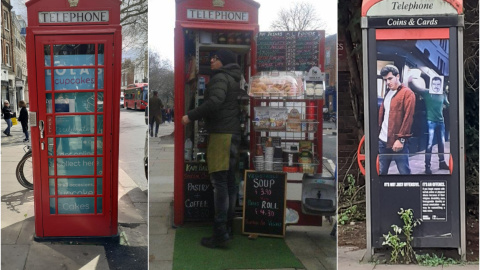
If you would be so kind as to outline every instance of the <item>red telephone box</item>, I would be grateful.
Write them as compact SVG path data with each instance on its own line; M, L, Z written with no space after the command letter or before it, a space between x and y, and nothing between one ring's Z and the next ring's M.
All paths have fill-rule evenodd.
M35 233L36 240L52 239L52 237L117 237L118 195L119 112L121 61L120 0L95 1L91 0L31 0L26 3L28 13L27 44L28 70L30 89L30 116L34 179Z
M254 37L259 32L258 19L258 12L259 4L251 0L232 1L214 0L195 1L191 0L176 0L175 51L175 112L175 146L174 196L174 224L183 224L185 219L199 219L213 215L204 203L196 204L185 197L187 193L198 199L202 192L193 193L187 188L198 184L202 187L200 181L205 181L205 186L209 183L208 172L201 162L185 162L184 157L202 159L204 152L201 151L204 138L201 124L195 123L193 127L184 128L181 123L181 118L194 101L196 107L202 101L203 89L209 78L209 63L212 52L222 48L230 50L237 54L240 65L244 71L244 76L247 81L251 74L255 74L256 48ZM185 142L188 137L193 137L193 154L190 150L190 141L185 146ZM209 201L209 198L202 198L202 202Z

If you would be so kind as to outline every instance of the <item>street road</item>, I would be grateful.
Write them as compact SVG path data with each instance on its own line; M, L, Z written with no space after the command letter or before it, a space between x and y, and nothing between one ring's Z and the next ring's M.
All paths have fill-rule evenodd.
M336 127L334 123L326 122L327 123L323 123L323 146L322 144L323 157L328 159L335 164L336 163L337 155L337 142Z
M120 108L120 134L119 157L119 167L127 173L136 183L142 190L146 190L148 188L148 184L144 172L143 162L146 131L148 127L145 123L144 116L145 111L140 111L128 110L124 108Z

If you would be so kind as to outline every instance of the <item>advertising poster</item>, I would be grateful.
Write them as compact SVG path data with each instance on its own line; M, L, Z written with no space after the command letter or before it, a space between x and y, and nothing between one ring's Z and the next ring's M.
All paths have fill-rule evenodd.
M378 105L378 158L377 163L379 175L438 174L451 174L450 161L451 157L449 136L451 127L449 121L449 93L456 90L449 87L449 39L436 39L434 40L377 40L377 95Z
M73 68L71 69L55 69L53 79L54 90L80 90L95 89L95 68ZM95 55L83 54L78 55L54 55L54 66L95 66ZM45 90L52 90L52 70L49 69L45 71ZM98 89L103 89L104 73L102 68L97 69L98 80L97 85ZM50 55L45 55L45 65L50 67ZM99 64L103 62L103 54L98 54L98 58Z

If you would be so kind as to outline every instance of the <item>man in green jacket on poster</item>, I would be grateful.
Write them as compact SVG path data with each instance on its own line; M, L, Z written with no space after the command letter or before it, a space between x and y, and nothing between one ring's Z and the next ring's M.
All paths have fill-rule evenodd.
M225 245L231 237L237 190L234 170L236 165L241 131L239 117L239 108L237 98L239 93L241 73L240 67L236 62L236 55L228 50L219 50L212 57L210 61L213 74L206 88L203 103L182 117L182 123L185 125L193 121L204 119L209 136L207 155L208 168L212 184L214 188L214 196L215 212L213 233L211 237L202 238L201 244L209 248L214 248Z

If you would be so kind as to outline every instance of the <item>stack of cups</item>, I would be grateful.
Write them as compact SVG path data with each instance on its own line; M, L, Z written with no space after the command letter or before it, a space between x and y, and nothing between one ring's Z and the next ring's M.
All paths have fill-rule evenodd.
M262 155L260 156L255 156L253 159L254 164L256 172L257 171L264 171L265 169L264 156Z
M274 153L274 147L265 147L265 170L268 171L273 171L273 165L274 159L273 161Z
M275 147L274 152L273 163L274 161L273 167L273 171L282 171L283 169L283 149L279 146L277 147Z

